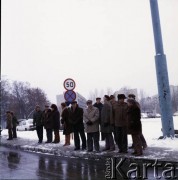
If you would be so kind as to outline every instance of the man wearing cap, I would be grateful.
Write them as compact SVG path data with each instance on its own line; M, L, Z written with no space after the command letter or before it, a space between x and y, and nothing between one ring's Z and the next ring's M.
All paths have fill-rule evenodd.
M110 102L113 110L114 105L118 102L115 100L115 96L114 95L110 95ZM113 133L115 142L117 145L117 138L116 137L114 124L112 123L113 129Z
M93 106L97 108L98 108L99 112L99 124L101 124L101 111L103 107L103 104L101 102L101 98L99 97L96 98L96 104L95 102ZM101 132L101 140L104 140L104 137Z
M127 114L128 106L126 102L123 101L127 98L126 97L124 94L118 94L118 101L113 107L113 115L114 119L115 131L117 143L119 149L119 153L127 153L128 146L127 133Z
M93 150L93 142L94 140L94 145L96 153L97 151L98 153L100 149L99 144L99 112L98 108L97 108L92 105L92 101L90 100L88 100L87 103L87 108L84 112L84 120L85 130L87 134L87 140L88 152L94 151Z
M42 115L42 111L40 110L40 106L38 105L36 105L34 114L33 115L33 125L36 126L37 135L39 140L38 143L42 143L43 139L43 126Z
M101 98L99 97L96 98L96 104L95 102L93 106L99 109L99 124L101 121L101 112L103 105L101 102Z
M143 149L146 149L147 148L147 144L142 132L141 130L140 137L142 144ZM138 103L135 99L137 98L136 97L134 94L129 94L128 97L128 99L134 99L135 100L138 107L139 109L140 107L139 101ZM133 148L133 143L132 146L128 147L131 149Z
M76 101L74 101L70 104L72 105L70 109L69 110L69 121L71 125L71 127L74 133L74 139L75 149L73 150L80 150L80 139L81 137L82 143L82 150L85 150L86 148L86 137L84 132L83 115L83 109L79 107ZM80 138L79 139L79 135L80 133Z
M110 97L107 95L105 95L104 98L104 103L101 113L101 131L103 134L105 138L105 147L104 151L114 151L115 149L114 141L112 133L113 132L113 128L112 124L113 122L112 107L110 101Z

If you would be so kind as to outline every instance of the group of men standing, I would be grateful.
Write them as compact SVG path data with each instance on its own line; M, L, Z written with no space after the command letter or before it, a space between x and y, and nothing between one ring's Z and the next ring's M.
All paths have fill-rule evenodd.
M103 98L103 105L101 102L101 98L96 98L96 102L93 106L91 100L87 100L87 108L84 112L83 118L86 134L87 132L87 143L88 151L93 151L93 141L94 143L95 151L98 152L100 151L99 144L99 132L101 132L101 136L102 140L105 140L105 147L103 151L115 151L115 144L117 144L120 153L128 153L128 145L127 134L131 134L133 142L133 146L129 147L134 149L133 155L138 156L142 155L143 151L147 146L145 139L142 133L141 116L140 105L135 99L135 95L131 94L128 96L127 101L125 101L126 97L124 94L118 94L117 99L117 102L112 94L110 97L106 94Z
M61 103L62 113L61 111L61 116L55 103L50 106L46 105L44 111L41 111L40 106L35 106L35 111L33 115L33 123L36 127L37 135L39 140L38 143L42 143L43 139L43 126L46 130L47 139L46 143L60 143L60 136L59 132L61 123L63 126L63 133L65 136L65 142L64 146L70 145L70 134L74 132L74 143L75 147L74 150L88 150L88 152L92 152L94 148L96 152L100 152L100 147L99 140L105 140L105 147L103 151L115 151L115 144L117 145L120 153L128 153L128 144L127 135L131 134L133 142L133 145L130 147L134 149L133 154L137 156L142 155L143 149L147 147L145 139L142 133L141 116L140 105L135 99L135 95L131 94L127 97L123 94L118 94L116 102L114 95L109 96L105 95L103 98L103 105L101 102L101 98L96 98L96 102L94 105L91 99L86 102L88 108L83 109L78 106L77 101L71 102L71 107L68 107L66 103ZM13 137L16 138L16 128L17 120L13 114L14 113L7 111L7 126L9 134L8 140L11 140ZM53 131L54 133L54 141L53 138ZM82 143L79 142L81 138ZM87 135L86 138L85 131Z
M60 120L60 114L56 105L54 104L52 104L49 108L49 105L45 105L45 110L43 111L41 111L40 107L38 104L35 108L35 111L33 115L33 122L34 126L36 126L37 135L39 140L38 143L42 143L43 139L43 126L46 130L47 141L44 143L59 143L60 141L60 137L59 133L60 125L59 118ZM54 132L54 141L53 138L53 130Z

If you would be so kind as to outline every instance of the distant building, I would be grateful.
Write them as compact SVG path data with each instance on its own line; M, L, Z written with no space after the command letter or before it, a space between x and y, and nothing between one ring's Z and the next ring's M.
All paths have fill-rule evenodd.
M85 109L87 107L86 104L86 100L82 95L77 92L76 93L76 100L79 106L80 107ZM61 110L61 104L62 102L66 102L66 100L64 98L64 93L56 96L57 101L57 105L59 109L60 112Z

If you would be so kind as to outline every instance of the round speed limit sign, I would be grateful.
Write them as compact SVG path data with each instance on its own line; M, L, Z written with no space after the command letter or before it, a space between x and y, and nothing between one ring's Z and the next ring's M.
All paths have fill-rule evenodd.
M70 78L69 78L65 80L63 85L65 86L63 87L67 90L73 90L74 89L76 85L74 80Z

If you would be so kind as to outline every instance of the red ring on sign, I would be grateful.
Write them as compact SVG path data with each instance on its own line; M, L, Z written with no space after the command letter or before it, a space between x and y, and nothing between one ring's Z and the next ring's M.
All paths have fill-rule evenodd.
M76 98L76 94L73 90L69 90L64 93L64 98L65 100L70 102L74 101ZM74 96L74 98L72 98L73 94ZM67 95L68 97L69 98L66 97ZM71 97L71 101L70 100ZM69 95L69 93L70 93L70 94Z
M76 86L76 85L75 81L71 78L68 78L64 81L63 85L66 90L74 90ZM68 80L70 80L74 82L74 86L73 89L67 89L65 86L65 82Z

